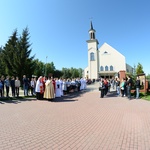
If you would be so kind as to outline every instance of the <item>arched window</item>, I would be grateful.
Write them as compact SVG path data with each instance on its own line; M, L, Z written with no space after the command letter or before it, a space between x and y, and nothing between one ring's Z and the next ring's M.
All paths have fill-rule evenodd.
M100 68L100 71L104 71L104 69L102 65Z
M105 71L108 71L108 66L105 66Z
M90 61L94 61L94 53L92 51L90 54Z
M113 66L111 64L110 69L110 71L113 71Z

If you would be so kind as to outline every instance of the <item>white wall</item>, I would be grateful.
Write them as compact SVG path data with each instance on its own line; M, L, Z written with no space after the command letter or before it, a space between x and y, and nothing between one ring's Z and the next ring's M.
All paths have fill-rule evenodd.
M106 43L104 43L99 49L99 61L100 59L99 66L99 72L100 70L100 66L103 66L105 71L105 66L108 66L108 70L109 70L111 65L112 65L115 72L119 72L121 70L126 70L126 66L125 57L120 53L112 47ZM105 53L106 52L108 53Z
M88 42L87 40L88 46L88 67L89 71L88 69L88 75L89 79L97 79L98 77L98 55L97 57L98 53L97 46L98 45L98 41L96 40L89 40ZM94 55L94 59L95 57L94 61L91 61L90 59L90 55L93 51Z

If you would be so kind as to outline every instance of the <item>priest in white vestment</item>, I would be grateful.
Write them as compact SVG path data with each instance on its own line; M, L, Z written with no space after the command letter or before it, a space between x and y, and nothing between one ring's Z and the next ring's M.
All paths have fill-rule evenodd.
M48 100L56 98L55 97L55 93L53 83L51 79L49 77L45 84L44 98L48 99Z

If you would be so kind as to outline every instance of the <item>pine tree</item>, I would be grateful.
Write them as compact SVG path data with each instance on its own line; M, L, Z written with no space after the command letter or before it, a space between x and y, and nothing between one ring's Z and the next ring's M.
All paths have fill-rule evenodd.
M136 73L137 75L140 74L144 73L143 68L143 67L139 62L136 69Z
M6 69L5 64L3 60L3 52L2 54L3 49L4 48L0 47L0 77L3 75L5 75L5 67Z
M34 70L33 60L34 56L30 57L31 50L30 48L31 44L29 42L29 35L28 28L25 28L22 33L22 34L18 39L17 34L17 28L13 33L11 37L10 37L8 41L5 45L2 51L3 59L4 63L6 67L6 74L10 76L18 76L21 81L24 74L28 77L31 77Z
M12 75L16 75L17 72L15 66L14 67L15 62L14 57L15 59L17 44L18 39L17 36L17 30L14 30L13 34L10 37L8 41L5 45L2 51L2 58L6 68L5 69L5 74L12 76Z
M30 49L31 45L29 42L29 35L28 28L25 28L22 33L22 36L19 38L17 51L18 55L17 55L16 59L18 59L18 64L17 62L18 70L20 70L19 76L23 76L24 74L28 77L31 77L34 71L34 61L33 63L34 56L30 57L30 56L32 49Z

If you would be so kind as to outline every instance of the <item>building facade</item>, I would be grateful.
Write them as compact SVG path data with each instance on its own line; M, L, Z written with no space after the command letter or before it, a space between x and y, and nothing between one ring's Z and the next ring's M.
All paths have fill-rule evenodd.
M95 34L96 30L93 28L92 21L91 24L89 32L90 39L85 42L87 42L88 52L88 67L84 69L84 77L88 78L89 79L97 79L101 77L104 78L104 77L109 78L115 77L118 76L118 72L122 70L126 72L128 72L133 73L133 69L130 65L126 64L125 56L124 56L119 52L108 44L106 43L104 43L99 49L98 46L99 42L98 41L96 38Z

